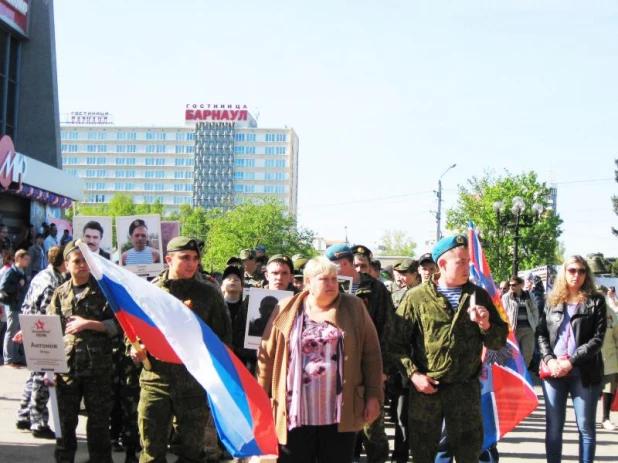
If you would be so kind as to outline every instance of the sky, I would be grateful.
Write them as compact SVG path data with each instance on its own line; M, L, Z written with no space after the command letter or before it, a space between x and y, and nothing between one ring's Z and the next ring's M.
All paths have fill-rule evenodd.
M300 139L298 222L328 240L344 240L376 248L386 230L404 230L417 244L418 255L429 249L435 236L438 180L453 163L457 166L443 175L443 212L456 205L458 188L476 176L536 171L541 180L558 187L557 210L564 221L560 238L569 254L601 253L618 257L618 240L610 232L618 223L610 198L618 193L614 175L618 145L618 1L583 2L566 0L438 1L291 1L131 0L61 0L54 3L60 111L110 111L117 125L183 125L186 103L246 104L254 114L259 111L259 127L293 127Z

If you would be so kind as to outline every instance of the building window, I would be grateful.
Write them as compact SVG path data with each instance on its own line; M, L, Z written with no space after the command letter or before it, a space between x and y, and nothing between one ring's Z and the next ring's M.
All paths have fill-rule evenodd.
M92 153L96 152L96 145L90 144L88 145L87 146L87 152Z
M185 191L190 192L194 191L193 190L193 185L191 184L185 184Z
M156 158L155 161L156 161L155 164L157 166L164 166L165 164L165 158Z
M99 153L103 153L107 152L107 145L103 144L101 145L97 145L97 152Z
M90 131L89 133L88 131L87 138L89 140L96 140L96 132L94 132Z
M193 177L193 172L189 171L185 171L185 176L184 174L185 179L192 179Z
M94 157L87 157L86 160L86 164L89 165L95 165L96 163L96 158Z
M190 141L195 139L195 134L193 133L187 133L186 140Z
M183 145L177 145L175 148L175 153L178 154L184 154L185 152L185 146ZM180 135L182 134L178 134L176 135Z
M245 140L245 134L241 133L236 133L235 136L235 141L238 142L244 142Z
M181 184L174 184L174 191L176 192L180 192L184 190L183 185Z
M234 153L237 154L244 154L245 152L245 146L235 146L234 149Z
M155 160L154 158L145 158L145 165L148 166L154 166Z
M281 155L285 155L286 153L286 147L276 147L275 152L275 154Z
M234 192L244 192L244 185L242 184L235 184L234 187Z
M177 179L183 179L184 177L184 172L182 171L175 171L174 174L174 178Z
M274 141L281 142L285 142L286 140L286 134L276 134L276 140Z
M136 153L136 145L127 145L127 152L130 153Z
M145 149L145 152L148 153L155 153L156 151L156 146L154 145L147 145Z
M269 155L275 154L275 147L271 146L266 146L265 149L265 154L267 155L271 154Z
M97 135L97 139L100 140L106 140L107 138L107 132L98 132Z
M248 193L253 193L255 190L255 185L245 185L245 192Z
M129 191L133 191L135 187L135 184L133 183L127 183L126 186L126 190Z
M186 153L191 154L194 152L194 147L192 146L187 146L186 149Z
M234 159L234 166L237 167L245 167L245 162L246 160L241 158L238 158Z
M136 171L134 170L127 170L126 173L128 178L135 178L136 176Z
M115 160L115 164L118 165L126 165L126 158L116 158Z
M117 145L116 150L119 153L124 153L128 150L127 149L126 145Z
M115 177L118 178L125 178L126 172L127 171L121 170L117 170L115 174Z
M165 153L166 151L166 146L164 145L157 145L156 148L156 152L159 153Z
M256 154L256 148L253 146L247 146L245 151L247 155L248 154Z
M105 165L106 163L106 158L104 157L97 157L97 164L100 165Z
M77 171L76 169L66 169L65 171L70 175L77 177L78 176Z
M78 139L78 135L79 135L77 131L70 131L69 134L68 138L74 140Z
M251 134L247 134L247 141L250 142L255 142L256 140L256 134L254 133L249 133Z

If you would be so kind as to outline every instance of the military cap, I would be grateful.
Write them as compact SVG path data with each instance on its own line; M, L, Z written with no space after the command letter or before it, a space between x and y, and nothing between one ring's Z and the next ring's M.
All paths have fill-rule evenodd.
M144 220L140 219L135 219L131 224L129 228L129 235L132 235L135 229L139 227L143 227L148 228Z
M347 257L353 256L353 253L349 246L345 244L336 244L328 247L325 252L325 257L332 261L341 259Z
M238 266L242 266L242 260L238 257L233 256L228 259L226 263L226 266L233 265Z
M295 272L296 271L300 271L301 273L309 259L303 255L301 254L297 254L292 257Z
M419 263L419 265L422 265L424 263L434 263L434 261L431 253L426 253L422 255L421 255L418 261Z
M235 265L228 265L224 271L222 276L222 280L224 280L229 276L233 274L234 275L238 276L241 282L241 284L244 280L244 271L239 267Z
M361 245L353 245L351 249L353 254L356 255L360 255L365 257L369 260L372 260L373 256L371 250L365 246Z
M240 251L239 256L241 260L255 259L256 255L255 251L251 249L244 249Z
M67 259L70 253L76 250L79 250L76 240L73 240L66 244L64 248L63 253L64 260L68 260Z
M273 262L283 262L288 265L289 269L290 267L290 272L293 273L294 271L294 265L292 260L289 256L281 254L277 254L271 257L270 257L266 264L268 265Z
M458 234L458 235L451 236L443 238L436 243L432 251L432 257L435 263L437 262L439 257L448 251L457 247L464 246L468 246L468 241L465 235Z
M398 264L393 267L393 271L394 270L401 273L408 272L415 272L418 270L419 262L413 259L407 258L405 259L404 259Z
M177 236L169 241L167 245L167 252L174 252L178 251L191 250L196 251L201 256L201 249L200 242L193 238L182 236Z

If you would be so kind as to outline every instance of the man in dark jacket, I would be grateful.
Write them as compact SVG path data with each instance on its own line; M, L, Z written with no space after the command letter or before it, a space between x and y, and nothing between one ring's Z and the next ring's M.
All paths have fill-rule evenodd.
M13 265L2 275L0 282L0 291L6 294L5 303L9 308L7 315L7 329L4 339L4 364L13 367L20 367L25 365L25 358L23 348L20 344L14 342L13 337L20 331L19 316L23 302L29 286L27 277L25 272L28 267L30 262L30 258L26 250L19 250L15 253Z
M325 256L339 267L339 275L352 277L352 293L362 299L374 323L379 338L383 365L383 379L386 380L386 374L391 364L388 349L388 341L394 309L390 293L383 283L367 274L357 271L353 261L359 257L367 262L367 267L372 258L372 253L368 248L362 245L356 245L351 248L344 244L330 246L326 251ZM383 463L388 459L389 448L384 426L384 414L383 409L378 418L372 422L365 425L361 434L367 455L367 463ZM357 457L360 451L357 443Z
M205 461L206 428L210 413L205 390L189 372L185 365L162 361L148 354L152 366L151 370L143 369L140 378L141 391L138 412L139 429L143 446L139 461L158 462L166 461L169 431L174 415L177 421L176 431L180 441L180 461ZM165 258L170 267L158 276L153 283L183 302L214 331L225 344L231 345L232 336L231 323L222 295L210 284L196 278L201 255L201 250L197 240L187 237L181 236L171 239L167 246L167 254ZM147 351L138 352L131 347L131 357L136 361L143 361Z

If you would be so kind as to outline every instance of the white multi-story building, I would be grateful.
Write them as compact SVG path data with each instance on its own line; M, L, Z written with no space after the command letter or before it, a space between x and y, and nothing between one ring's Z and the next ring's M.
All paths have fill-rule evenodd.
M135 203L152 203L158 199L163 203L167 212L177 210L183 204L205 207L231 207L247 198L265 195L277 196L291 214L296 214L298 183L298 138L293 129L275 129L257 128L254 123L242 128L232 122L216 122L207 120L180 127L134 127L107 125L61 124L61 145L63 170L85 180L85 203L108 203L116 193L131 193Z

